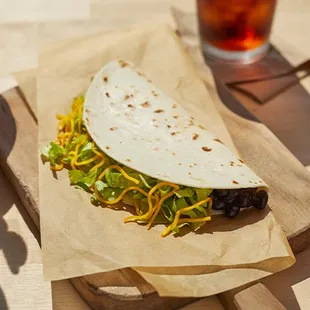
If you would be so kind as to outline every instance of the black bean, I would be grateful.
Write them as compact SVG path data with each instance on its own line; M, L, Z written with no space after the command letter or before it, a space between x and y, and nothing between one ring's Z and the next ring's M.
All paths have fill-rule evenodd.
M227 190L223 189L223 190L218 189L213 191L215 196L219 198L225 197L229 194L229 190Z
M212 209L216 210L220 210L225 208L226 204L225 202L217 199L215 199L214 201L213 199Z
M265 208L267 204L268 200L268 193L266 191L262 190L261 190L257 192L253 200L253 206L256 208L261 210Z
M225 197L225 201L230 202L231 202L235 199L238 194L239 191L237 190L229 190L229 192L227 196Z
M240 207L239 207L235 205L227 205L225 208L225 216L229 218L233 218L237 216L240 210Z
M252 203L252 196L250 192L248 191L242 191L237 197L234 202L236 205L242 208L249 207L251 207Z

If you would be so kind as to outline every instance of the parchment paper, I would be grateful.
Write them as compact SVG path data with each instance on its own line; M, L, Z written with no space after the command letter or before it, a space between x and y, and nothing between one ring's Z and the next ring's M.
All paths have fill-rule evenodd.
M169 236L165 238L160 237L163 226L156 226L149 231L135 223L123 225L123 219L129 213L91 206L88 194L70 187L66 170L57 174L57 179L53 177L48 165L44 166L40 162L40 192L41 226L44 270L45 279L56 280L127 267L133 267L164 296L191 296L200 297L218 293L260 278L291 266L295 260L283 232L269 210L262 211L252 210L244 211L237 219L231 220L221 217L215 218L199 232L185 234L180 237ZM116 58L126 59L136 64L151 78L154 83L183 105L193 116L198 118L206 127L214 132L232 148L232 142L215 107L180 43L172 31L166 28L140 31L105 39L93 39L83 42L73 50L66 46L59 49L52 58L43 60L37 83L39 129L39 144L45 144L55 139L56 131L55 114L67 112L73 97L84 91L89 84L91 76L105 63Z

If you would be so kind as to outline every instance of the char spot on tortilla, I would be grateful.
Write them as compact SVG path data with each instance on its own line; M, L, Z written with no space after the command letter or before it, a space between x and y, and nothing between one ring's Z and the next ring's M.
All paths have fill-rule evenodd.
M172 107L174 109L178 106L175 104L173 104Z
M174 132L169 133L173 136L177 133L175 132Z
M203 148L202 146L202 150L206 152L208 152L212 151L212 149L207 147L208 146L204 146Z
M127 107L131 108L135 108L135 106L131 104L128 104Z
M234 180L231 182L234 184L238 184L240 183Z
M194 120L194 117L192 116L189 118L192 120Z
M109 128L110 131L114 131L118 129L118 127L113 127Z
M120 60L119 59L119 63L122 68L126 67L127 65L128 67L128 63L124 62L126 61Z
M214 141L224 144L220 139L216 138L212 140L214 140Z
M106 76L104 76L103 79L104 82L108 82L108 77Z
M150 79L146 80L150 83L152 83L152 81Z
M199 136L196 132L195 134L193 134L192 138L193 140L197 140Z
M162 109L158 109L153 112L155 113L163 113L165 111Z
M194 124L195 123L191 120L190 119L189 126L193 126Z
M197 164L195 163L192 164L195 166L197 166Z
M110 97L110 96L108 92L106 92L105 94L109 99Z
M203 125L198 125L198 127L204 130L205 130L205 127L201 126Z
M150 103L147 101L143 103L140 105L144 108L146 108L150 106Z
M245 162L241 159L237 159L242 163L243 163Z
M169 128L171 128L171 126L169 125L166 126Z

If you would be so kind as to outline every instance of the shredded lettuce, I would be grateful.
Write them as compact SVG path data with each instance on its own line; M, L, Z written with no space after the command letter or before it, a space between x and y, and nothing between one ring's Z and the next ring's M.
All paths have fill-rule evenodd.
M95 182L97 177L97 171L95 170L87 172L89 173L82 172L84 171L73 169L75 170L69 170L68 175L69 175L70 183L73 185L79 184L83 184L88 187L92 186Z
M60 164L60 162L65 153L64 149L61 147L52 142L50 143L50 147L48 151L48 157L51 164L51 165L55 166L56 164Z

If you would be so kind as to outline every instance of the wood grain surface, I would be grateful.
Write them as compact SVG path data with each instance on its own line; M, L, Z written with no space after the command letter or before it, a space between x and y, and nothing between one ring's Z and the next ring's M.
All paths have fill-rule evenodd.
M270 291L263 285L259 283L255 285L238 293L234 297L234 302L238 310L247 309L250 304L251 306L251 310L262 310L260 309L269 310L283 310L287 309L270 293Z

